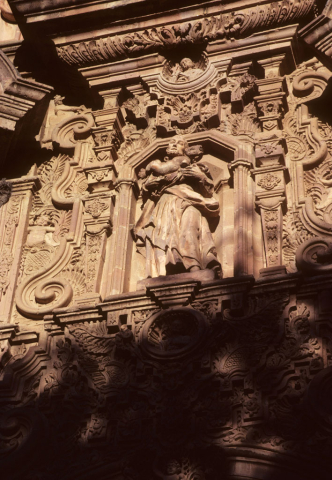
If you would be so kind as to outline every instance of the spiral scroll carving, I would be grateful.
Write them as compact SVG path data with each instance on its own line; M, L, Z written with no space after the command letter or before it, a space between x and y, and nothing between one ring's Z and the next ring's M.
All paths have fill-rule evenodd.
M28 317L38 319L42 318L45 314L50 313L53 309L67 306L70 302L73 296L73 290L71 286L58 276L52 278L52 274L57 274L61 269L63 265L67 262L71 252L67 243L66 239L62 239L60 245L58 252L52 264L45 269L28 278L19 287L17 291L16 300L17 309L24 315Z
M31 408L15 408L4 412L0 417L0 458L2 475L10 471L13 478L22 478L20 475L29 468L30 461L34 458L36 450L42 452L42 445L45 435L45 427L41 415Z
M294 78L293 87L293 91L295 96L307 101L321 96L325 89L328 81L330 77L330 74L323 72L315 73L311 71L302 73Z
M296 256L296 261L298 269L306 272L316 274L323 273L332 272L332 243L322 238L318 238L311 239L305 242L301 245L297 251Z
M78 140L86 138L90 135L91 129L94 125L94 121L92 115L86 114L80 115L74 115L71 117L64 120L55 127L52 133L52 140L55 144L59 145L60 148L65 150L74 148Z

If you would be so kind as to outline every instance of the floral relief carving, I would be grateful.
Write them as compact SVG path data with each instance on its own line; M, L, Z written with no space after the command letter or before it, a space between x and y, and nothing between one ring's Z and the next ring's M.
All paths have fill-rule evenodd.
M148 126L150 117L155 117L156 109L158 104L157 100L151 99L151 95L147 93L141 95L137 95L129 98L124 102L123 101L122 107L126 110L127 114L127 120L132 123L137 125L137 128L144 128Z
M172 351L181 348L190 341L190 337L194 334L193 330L196 325L192 325L191 318L185 315L180 318L175 314L170 314L168 319L164 317L160 322L156 321L153 326L151 326L148 332L148 341L152 346L157 346L164 351Z
M279 100L276 101L258 102L258 107L262 114L263 115L268 117L269 116L278 116L281 110L281 104Z
M42 187L39 191L34 194L33 202L32 213L36 213L38 209L43 207L46 205L52 205L52 188L54 184L60 179L64 171L66 162L70 160L67 155L60 154L59 156L53 157L49 160L41 164L37 171L37 173L40 179Z
M281 179L277 176L271 173L266 173L257 183L257 184L266 190L271 190L275 188L281 181Z
M147 352L153 356L164 358L170 358L184 355L201 342L205 331L205 323L201 315L193 310L183 308L177 310L167 311L155 314L149 321L144 324L140 336L140 342L142 346Z
M84 196L88 195L87 194L88 182L85 174L83 173L77 173L74 178L73 182L69 185L69 187L65 189L64 194L66 198L76 198Z
M139 341L139 336L142 328L144 324L152 315L158 311L157 309L147 309L143 310L134 310L132 313L132 319L134 326L134 332L136 341Z
M227 122L221 121L219 129L223 132L228 133L235 136L240 135L247 135L253 137L256 133L261 131L261 130L257 116L256 110L253 103L250 103L244 107L244 111L240 114L235 114L227 113Z
M279 226L279 212L271 210L264 210L262 214L264 219L262 224L265 226L266 234L266 246L267 250L266 254L269 265L272 266L277 265L279 261L279 257L280 253L279 248L280 235Z
M90 178L99 182L102 181L108 177L110 170L108 169L97 169L99 170L89 172L89 178Z
M37 172L40 177L42 187L34 196L29 225L27 241L23 252L20 271L19 287L16 294L16 303L19 313L25 317L34 318L42 318L44 314L59 306L68 305L75 297L79 297L85 290L86 282L84 265L78 259L82 241L81 228L82 216L79 212L82 206L74 201L87 195L86 191L88 184L85 174L77 167L70 166L70 158L66 155L61 154L45 162L38 168ZM68 236L71 227L73 237ZM71 215L73 207L77 214Z
M95 199L87 204L85 210L88 213L94 218L99 218L102 213L108 208L108 204L104 202L101 201L100 198L95 198Z
M100 262L101 252L100 253L102 242L102 235L87 235L87 275L88 291L92 292L94 288L94 282L96 278L97 270Z
M307 194L312 198L314 210L317 216L328 224L332 223L332 160L329 155L319 166L305 172L304 176L304 180Z
M277 147L278 149L279 143L280 142L265 142L260 144L259 143L259 147L262 152L266 155L270 155L276 152Z
M299 214L295 214L288 212L283 219L283 244L282 248L283 256L283 263L287 266L287 271L292 272L297 271L295 255L296 256L297 249L308 240L314 237L314 235L306 229L301 220Z
M116 130L112 129L113 130L105 130L101 132L93 132L93 136L95 143L98 147L108 147L112 145L117 149L120 147L121 141L121 137L120 133Z
M127 123L122 132L124 136L124 141L121 145L118 151L119 163L125 163L134 155L145 148L149 145L155 140L156 136L156 127L153 125L148 126L146 129L138 129L134 124Z
M330 124L325 122L319 121L318 122L318 130L320 135L324 140L326 142L329 154L332 155L332 128Z

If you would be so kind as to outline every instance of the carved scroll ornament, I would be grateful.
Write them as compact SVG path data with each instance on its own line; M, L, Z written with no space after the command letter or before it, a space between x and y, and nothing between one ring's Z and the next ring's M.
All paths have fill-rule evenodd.
M296 262L298 269L307 273L315 274L319 274L332 272L332 243L328 240L317 238L310 239L303 243L298 249L296 253Z
M71 283L63 271L70 262L75 250L80 246L83 228L83 204L78 198L74 201L71 222L67 236L60 238L60 244L55 256L51 263L44 268L29 276L19 285L16 294L16 301L17 309L24 315L30 318L40 319L55 308L67 306L73 298L73 291L74 278Z
M146 352L153 357L161 359L173 360L188 354L196 347L197 347L204 338L206 323L204 317L198 312L192 309L186 308L178 308L174 309L170 309L154 315L145 323L141 331L140 338L141 345Z
M86 138L91 134L91 129L94 125L94 120L92 114L83 114L79 115L74 115L70 118L66 118L55 127L52 133L52 141L56 144L62 149L73 149L77 142L77 140Z
M321 96L325 89L330 78L332 74L326 69L322 69L316 72L308 70L307 72L304 72L295 77L293 83L293 92L296 97L301 99L300 102L306 102L313 99Z

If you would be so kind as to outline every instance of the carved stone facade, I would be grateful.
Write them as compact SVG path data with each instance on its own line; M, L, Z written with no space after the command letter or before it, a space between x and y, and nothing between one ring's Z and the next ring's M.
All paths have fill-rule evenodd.
M332 474L332 139L331 2L310 0L181 2L57 0L37 2L10 0L0 3L3 28L0 47L0 137L2 157L0 196L0 469L3 480L94 480L268 480L329 480Z

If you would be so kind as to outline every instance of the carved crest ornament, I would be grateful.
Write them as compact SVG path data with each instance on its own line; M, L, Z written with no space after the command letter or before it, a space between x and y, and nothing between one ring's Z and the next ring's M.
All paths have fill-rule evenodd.
M23 133L4 153L7 179L0 180L0 405L0 466L4 480L93 480L215 480L284 478L328 480L331 476L332 418L332 339L331 316L332 266L332 118L321 106L331 101L332 72L318 48L318 58L299 45L301 29L312 20L320 28L321 3L310 0L204 3L204 7L187 1L173 9L151 1L145 13L139 3L115 2L114 6L100 2L47 2L43 4L12 1L14 15L27 38L40 38L44 47L51 45L59 75L72 74L73 84L54 80L54 91L17 124ZM0 98L15 102L15 92L2 94L5 75L0 65ZM26 67L23 78L16 79L21 88L28 88ZM12 42L5 47L9 55L17 55ZM1 142L8 125L2 126L0 115ZM31 76L38 78L34 65L31 61Z

